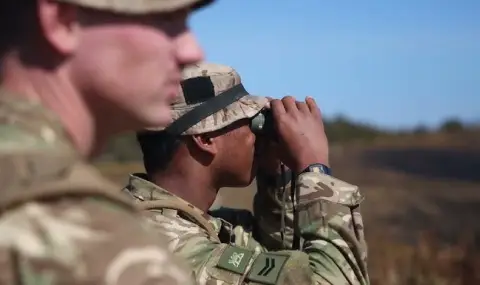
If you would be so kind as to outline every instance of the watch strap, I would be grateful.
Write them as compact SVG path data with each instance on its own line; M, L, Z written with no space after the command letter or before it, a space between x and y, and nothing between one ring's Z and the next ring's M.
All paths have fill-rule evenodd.
M328 175L331 175L332 172L330 167L320 163L314 163L316 164L312 164L307 167L302 171L301 170L300 174L308 172L320 173Z

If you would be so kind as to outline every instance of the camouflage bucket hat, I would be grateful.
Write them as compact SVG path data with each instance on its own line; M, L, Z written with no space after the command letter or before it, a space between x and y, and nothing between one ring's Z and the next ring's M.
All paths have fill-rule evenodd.
M224 65L204 62L186 67L183 71L183 76L177 100L172 106L173 118L173 123L166 128L150 128L146 130L157 131L165 130L170 133L177 135L189 135L205 133L219 130L239 120L247 118L252 118L256 115L264 108L268 101L267 97L255 96L248 93L245 89L241 81L240 75L231 67Z
M97 10L102 10L122 14L136 15L158 13L166 13L190 7L192 9L199 9L214 1L212 0L136 0L55 0L58 2L70 4Z

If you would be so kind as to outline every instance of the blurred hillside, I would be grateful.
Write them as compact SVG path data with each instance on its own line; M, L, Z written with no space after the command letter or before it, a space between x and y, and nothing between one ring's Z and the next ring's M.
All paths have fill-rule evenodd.
M460 121L454 118L446 120L442 125L435 129L423 126L419 126L410 130L402 130L398 131L384 130L371 125L355 122L346 117L340 115L331 119L325 119L325 128L331 145L354 144L360 144L364 145L373 144L377 144L385 141L389 144L393 143L397 145L401 144L405 145L423 143L430 144L432 143L441 145L445 139L451 140L451 134L464 144L468 144L473 141L478 143L477 132L480 128L480 124L464 124ZM134 135L129 134L122 135L110 141L102 155L96 160L100 162L129 162L141 160L141 154L135 140Z
M362 207L370 256L369 265L373 284L480 284L480 174L480 125L466 124L454 119L446 120L440 127L431 129L421 126L408 130L393 131L380 129L373 126L353 122L347 118L340 116L329 120L325 124L331 147L331 164L336 176L351 183L359 185L367 197ZM142 171L141 156L133 136L125 135L111 141L104 154L97 163L103 172L119 183L125 183L128 172ZM221 189L217 203L231 207L251 209L251 203L255 190L255 184L245 189Z

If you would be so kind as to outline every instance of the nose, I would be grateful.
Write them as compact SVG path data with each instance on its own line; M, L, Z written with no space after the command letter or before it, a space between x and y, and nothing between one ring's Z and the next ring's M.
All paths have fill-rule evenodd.
M196 63L201 61L204 59L204 55L203 51L195 37L191 31L187 30L176 38L176 43L177 59L180 65L187 65Z

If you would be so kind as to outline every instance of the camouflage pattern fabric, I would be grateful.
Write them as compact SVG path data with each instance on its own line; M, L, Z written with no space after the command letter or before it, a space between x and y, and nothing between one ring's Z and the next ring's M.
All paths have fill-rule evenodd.
M56 117L36 103L15 99L19 97L0 90L0 284L126 284L166 284L171 285L192 284L191 271L169 253L164 239L151 233L138 214L131 202L118 193L118 188L102 178L93 168L82 161L72 147Z
M367 269L367 251L364 236L362 219L358 208L363 198L357 187L329 176L318 173L305 173L298 177L297 186L300 192L299 223L293 226L292 210L291 205L287 210L290 227L296 226L300 229L303 240L303 251L291 250L291 245L283 246L280 241L280 209L279 199L282 195L279 185L270 182L260 175L259 189L255 198L255 216L248 211L222 208L209 212L209 220L218 233L221 243L210 237L204 229L174 210L160 209L145 211L146 220L162 235L166 234L169 239L170 249L183 259L188 260L193 268L198 284L369 284ZM145 175L136 174L130 176L129 184L122 190L127 192L139 203L150 200L174 199L187 203L174 195L147 180Z
M92 9L109 11L110 12L131 15L159 13L167 13L186 8L197 9L205 6L214 0L152 0L148 1L128 0L55 0L59 2L70 4Z
M184 132L183 135L191 135L204 133L219 130L229 125L238 120L248 118L252 118L264 108L268 101L265 97L248 94L237 101L217 112L207 117ZM206 62L196 64L191 65L184 69L182 73L182 80L195 79L201 77L208 78L212 85L213 89L214 97L229 89L237 85L242 84L240 75L231 67L224 65ZM179 88L179 94L176 101L172 106L173 116L173 120L176 120L188 112L203 104L203 102L195 103L191 103L184 93L182 88ZM149 128L146 130L155 131L160 131L164 129L162 126L157 128Z

